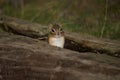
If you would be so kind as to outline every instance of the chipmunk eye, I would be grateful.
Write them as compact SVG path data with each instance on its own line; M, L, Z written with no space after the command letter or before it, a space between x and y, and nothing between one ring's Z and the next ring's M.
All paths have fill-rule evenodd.
M51 32L54 33L55 32L54 29L51 29Z

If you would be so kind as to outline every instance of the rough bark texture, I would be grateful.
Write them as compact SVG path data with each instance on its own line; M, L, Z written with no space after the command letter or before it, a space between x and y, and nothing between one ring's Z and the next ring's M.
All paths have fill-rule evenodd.
M66 38L65 49L63 49L51 46L45 41L38 40L38 38L42 38L45 34L45 37L47 33L46 29L47 30L46 26L42 26L38 24L25 21L10 17L5 16L1 18L3 19L2 23L3 27L4 28L9 31L11 31L15 34L1 33L0 34L0 80L119 80L120 78L120 59L119 57L120 45L118 41L103 40L92 37L80 35L78 35L74 33L70 33L66 32ZM105 54L95 54L97 53L107 53ZM106 54L112 54L112 56L108 55ZM18 33L20 35L14 35ZM117 55L117 57L113 57Z
M120 78L120 59L115 57L110 56L103 54L97 54L88 52L84 53L81 53L55 47L49 46L46 42L33 39L28 37L15 35L1 34L0 37L0 79L3 80L119 80Z

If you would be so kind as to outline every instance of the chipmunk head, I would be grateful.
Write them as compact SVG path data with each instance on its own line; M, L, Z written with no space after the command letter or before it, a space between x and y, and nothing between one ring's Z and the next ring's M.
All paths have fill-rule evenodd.
M64 31L62 30L62 26L59 24L50 24L49 27L49 32L50 36L58 38L62 36L64 36Z
M63 48L64 46L65 39L64 36L64 31L62 30L62 26L58 24L50 24L49 27L49 31L48 40L49 44L55 46Z

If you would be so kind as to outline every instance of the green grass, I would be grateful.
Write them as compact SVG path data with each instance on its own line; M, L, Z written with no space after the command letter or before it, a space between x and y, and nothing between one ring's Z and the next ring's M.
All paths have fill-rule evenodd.
M91 8L88 6L84 8L82 8L79 10L80 9L75 6L78 5L73 3L68 7L69 6L65 6L69 4L69 3L63 1L59 2L54 0L50 1L44 1L43 3L39 4L39 1L37 2L31 0L27 6L23 6L23 9L16 10L12 7L11 7L7 4L6 3L2 9L3 10L5 15L12 16L24 19L30 21L39 23L45 25L47 25L51 23L55 23L59 22L63 24L63 28L69 31L79 33L83 33L88 34L101 38L101 37L103 38L116 39L120 40L120 25L119 21L114 22L110 22L113 21L107 17L109 17L109 13L105 13L105 11L106 9L103 9L103 4L105 8L106 4L101 1L99 3L101 3L101 9L100 6L98 6L101 10L98 11L94 6ZM98 4L97 0L95 7ZM106 20L105 21L105 16L108 19ZM79 0L75 0L78 1L79 3ZM103 2L105 2L104 0ZM79 8L79 5L78 6Z

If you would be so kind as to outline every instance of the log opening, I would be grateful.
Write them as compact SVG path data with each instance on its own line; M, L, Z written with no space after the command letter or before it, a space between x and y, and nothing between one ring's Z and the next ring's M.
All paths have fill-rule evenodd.
M65 39L65 43L64 48L67 49L78 52L82 53L81 52L83 53L90 52L98 54L105 54L116 57L120 58L119 52L120 53L119 51L114 53L114 54L107 50L101 49L103 50L99 49L95 49L82 44L78 43L73 40L67 39ZM39 40L46 41L46 38L43 38ZM47 36L46 35L46 37L47 37Z
M72 40L66 39L65 48L73 51L81 52L85 53L83 52L91 52L99 54L105 54L110 55L116 57L120 57L119 53L120 53L120 52L116 52L114 54L109 51L102 49L103 50L98 49L94 49L90 47L84 45L76 42Z

